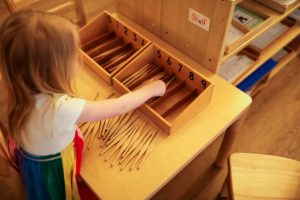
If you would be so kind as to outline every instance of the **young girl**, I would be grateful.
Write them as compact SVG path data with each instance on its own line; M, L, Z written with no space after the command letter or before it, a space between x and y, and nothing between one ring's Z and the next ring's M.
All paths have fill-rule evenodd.
M98 101L89 101L79 98L75 98L71 89L71 80L76 75L77 61L77 51L79 47L79 38L75 27L67 19L54 15L29 10L16 13L9 17L3 24L0 31L0 73L6 88L5 93L6 110L1 110L6 116L1 122L6 127L7 131L17 144L18 147L15 154L15 158L17 162L26 187L28 199L79 199L75 175L80 170L80 157L83 144L78 134L76 123L101 120L122 114L136 108L152 97L164 95L165 91L165 84L161 81L154 82L140 89L115 99Z

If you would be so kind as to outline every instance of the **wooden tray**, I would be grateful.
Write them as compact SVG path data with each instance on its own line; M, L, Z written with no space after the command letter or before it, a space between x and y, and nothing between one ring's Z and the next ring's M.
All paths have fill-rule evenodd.
M80 52L83 58L83 62L103 78L107 83L112 84L112 77L121 69L131 60L139 54L146 46L150 44L148 40L143 37L132 28L121 21L114 18L108 12L104 12L97 17L81 29L79 32L82 45L82 49Z
M168 134L170 134L178 129L182 126L194 115L195 115L207 106L210 102L213 91L213 84L206 78L205 78L182 61L178 59L169 52L157 45L152 44L145 49L140 55L135 58L126 66L113 77L113 85L120 93L124 94L134 90L151 78L159 74L164 76L160 78L166 82L168 86L166 93L163 97L151 99L139 108L146 115L162 129Z

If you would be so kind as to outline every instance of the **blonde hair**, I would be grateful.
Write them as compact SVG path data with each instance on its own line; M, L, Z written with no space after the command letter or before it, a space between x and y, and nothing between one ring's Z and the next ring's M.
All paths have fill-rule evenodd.
M30 112L34 105L34 95L41 93L49 94L58 93L72 93L71 80L73 75L77 53L78 43L76 27L65 18L52 14L37 11L25 10L16 13L8 17L2 25L0 31L0 71L6 90L7 114L8 128L8 133L19 142L19 137L18 132L23 126Z

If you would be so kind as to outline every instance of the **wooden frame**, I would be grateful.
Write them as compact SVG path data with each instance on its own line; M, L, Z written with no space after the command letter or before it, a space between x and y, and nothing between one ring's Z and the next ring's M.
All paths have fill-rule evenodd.
M189 118L203 109L209 104L213 91L213 84L207 79L180 60L159 45L155 44L148 47L137 57L133 60L117 74L113 79L113 86L120 92L124 94L131 91L131 89L124 85L124 81L140 68L150 63L154 63L156 66L160 66L162 70L168 71L168 74L173 74L176 78L167 89L166 95L157 100L154 103L150 101L140 107L143 113L156 123L163 130L168 134L170 134L178 129L189 120Z
M237 53L247 54L247 56L251 58L256 61L255 62L237 78L231 82L232 84L237 85L240 83L256 70L265 62L274 55L276 54L276 52L283 48L287 45L292 47L291 57L282 63L288 64L287 63L286 61L290 61L291 59L295 57L295 52L300 48L299 41L297 38L300 33L300 27L298 23L294 20L290 18L286 18L284 19L280 22L288 26L290 28L285 31L278 37L264 48L265 49L260 49L251 44L247 46L239 52ZM271 74L276 74L278 69L276 66L273 73L271 71ZM265 79L269 81L269 78ZM279 66L283 67L282 65ZM271 77L274 75L270 76Z
M250 29L247 27L236 22L237 21L232 20L232 25L234 26L245 34L246 35L244 35L231 44L226 46L225 50L225 54L229 54L235 49L240 46L246 40L259 32L266 26L271 23L272 19L267 15L262 12L262 10L258 9L254 6L246 1L244 1L239 4L239 5L243 8L252 12L260 17L264 19L264 21L256 27L252 29Z
M272 26L277 23L278 23L286 18L294 11L300 6L300 2L297 1L297 4L293 5L290 10L286 12L283 14L281 14L269 8L264 6L260 3L249 0L244 0L239 4L242 5L246 5L246 7L254 10L258 10L260 13L264 13L265 15L270 16L270 22L261 27L261 29L254 34L250 34L250 32L239 39L240 43L240 45L235 47L236 48L232 48L232 50L223 56L221 63L222 63L226 60L233 55L237 53L250 44L254 39L267 30ZM292 38L288 37L290 38L285 38L285 40L289 40L294 38L293 36ZM277 48L276 50L275 48L275 52L280 49L281 48Z
M80 51L83 58L83 62L92 69L104 79L107 83L112 84L112 77L123 67L131 60L135 57L148 45L149 45L149 41L147 40L132 28L121 21L116 19L107 12L104 12L101 14L84 27L79 32L82 44L84 50ZM106 71L102 65L97 63L95 57L93 58L87 54L88 49L84 49L86 45L96 43L95 38L100 37L104 38L109 32L113 35L107 39L103 39L104 43L102 42L101 43L92 48L100 48L104 44L104 48L102 52L107 51L116 47L112 40L109 44L105 46L105 41L115 38L121 38L121 45L126 44L130 45L132 50L133 48L135 52L132 55L122 62L119 65L116 70L112 70L112 72Z
M71 0L73 1L68 1L62 4L48 10L48 12L51 12L63 15L66 13L73 11L75 11L75 14L77 18L74 22L75 23L80 26L80 27L85 25L87 21L86 18L83 7L82 2L81 0Z
M77 18L74 22L75 23L79 26L82 26L86 24L86 18L81 0L71 0L67 1L62 4L52 8L48 9L47 12L50 12L62 15L71 11L74 11ZM41 0L19 0L19 1L15 3L14 0L5 0L5 3L10 13L13 13L20 9L22 9L30 6L34 4L39 2Z
M279 36L276 38L268 44L265 48L266 48L273 43L276 43L276 40L282 36L283 34L284 36L284 37L288 38L292 37L289 35L294 35L293 33L294 31L298 32L299 31L295 30L296 27L296 30L299 25L296 22L296 21L290 18L284 18L280 23L288 27L289 28L280 34L276 36ZM260 48L256 46L253 44L249 44L249 46L245 48L248 48L253 49L260 54L263 52L264 48ZM276 26L275 24L274 26ZM260 37L259 35L258 37Z

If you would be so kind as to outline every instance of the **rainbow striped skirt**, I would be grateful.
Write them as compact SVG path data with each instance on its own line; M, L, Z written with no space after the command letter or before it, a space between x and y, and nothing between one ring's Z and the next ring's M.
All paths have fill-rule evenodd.
M81 162L81 158L83 146L83 142L82 137L79 136L79 132L77 131L73 142L66 148L61 152L56 154L44 156L38 156L32 155L26 152L22 149L17 149L15 152L15 159L20 170L20 173L23 179L25 186L27 194L27 198L30 200L41 199L49 200L72 199L80 199L77 184Z

